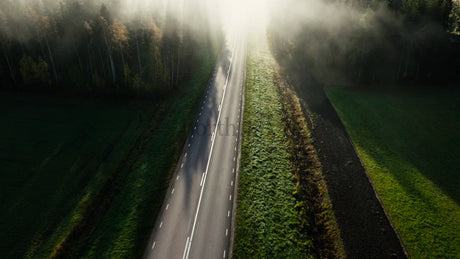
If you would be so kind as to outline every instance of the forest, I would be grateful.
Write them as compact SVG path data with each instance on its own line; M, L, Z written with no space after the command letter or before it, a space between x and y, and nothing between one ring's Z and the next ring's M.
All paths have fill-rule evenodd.
M433 85L440 84L451 86L460 81L460 33L459 29L460 3L454 0L392 0L378 1L374 0L324 1L311 0L303 1L294 0L285 5L284 12L272 12L268 35L272 50L280 63L300 71L307 71L309 78L327 86L348 85L371 87L378 85Z
M211 37L218 37L218 33L210 33L218 25L210 25L206 15L201 15L202 12L178 12L175 4L163 4L153 1L153 7L127 14L122 12L121 0L105 2L84 0L44 1L31 1L21 2L6 0L0 2L0 48L1 52L0 71L1 88L13 90L42 91L61 91L109 95L128 95L149 96L166 94L177 87L188 74L194 71L197 56L212 48ZM190 1L184 8L192 9L197 1ZM188 19L194 20L193 24L184 22Z

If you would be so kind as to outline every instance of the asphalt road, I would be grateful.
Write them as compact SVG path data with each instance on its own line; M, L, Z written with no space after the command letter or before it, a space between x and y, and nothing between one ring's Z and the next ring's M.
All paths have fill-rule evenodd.
M238 169L240 133L243 102L243 85L245 77L246 51L246 39L229 37L226 47L218 59L216 68L208 86L207 90L195 119L194 125L185 145L176 169L171 181L164 203L156 221L148 246L144 254L146 258L163 258L167 259L182 258L228 258L231 244L233 209L236 177Z

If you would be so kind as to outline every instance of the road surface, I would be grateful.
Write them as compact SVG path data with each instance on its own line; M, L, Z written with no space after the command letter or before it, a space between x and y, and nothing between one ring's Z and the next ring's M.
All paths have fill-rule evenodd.
M245 80L246 48L246 43L245 39L233 37L227 41L226 47L218 59L216 68L208 86L207 90L195 119L193 128L188 138L167 192L164 203L158 217L145 253L146 258L172 259L177 258L228 258L231 244L233 210L235 190L235 183L238 167L240 135L243 101L243 84Z

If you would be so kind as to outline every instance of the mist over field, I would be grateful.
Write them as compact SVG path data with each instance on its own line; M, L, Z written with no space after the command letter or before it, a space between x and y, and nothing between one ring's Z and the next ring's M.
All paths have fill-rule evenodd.
M460 39L456 32L458 28L458 3L448 0L419 2L415 1L346 1L292 0L285 1L282 8L273 10L270 21L269 34L272 49L280 62L302 69L312 78L326 85L399 84L435 84L439 83L450 84L458 81L460 53L459 48Z

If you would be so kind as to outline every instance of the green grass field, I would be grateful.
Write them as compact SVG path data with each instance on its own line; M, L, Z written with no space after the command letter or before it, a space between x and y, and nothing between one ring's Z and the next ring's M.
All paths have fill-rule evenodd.
M460 258L460 148L460 91L434 90L414 90L410 92L390 90L381 93L335 89L326 92L345 125L364 163L374 185L388 213L411 257L416 258Z
M307 249L305 237L301 235L299 226L301 222L299 214L295 207L296 201L294 194L296 187L291 168L287 138L284 132L281 98L273 82L274 62L269 53L255 49L249 52L247 68L247 79L245 91L245 106L243 128L242 156L240 173L235 244L234 254L235 258L305 258L307 254Z
M145 125L146 113L133 106L110 103L68 99L64 98L9 94L0 96L0 115L2 122L0 129L0 169L2 180L0 184L0 200L1 225L0 230L1 256L7 258L18 258L25 254L34 255L65 218L93 188L86 189L87 185L96 177L102 177L113 170L126 154L128 148Z
M210 54L196 74L172 97L155 104L145 101L133 102L89 100L85 99L14 94L0 94L0 115L2 122L0 129L0 172L2 179L0 183L0 258L47 257L58 255L68 257L112 258L138 257L142 255L157 213L162 203L170 173L175 166L191 122L213 67L213 58Z

